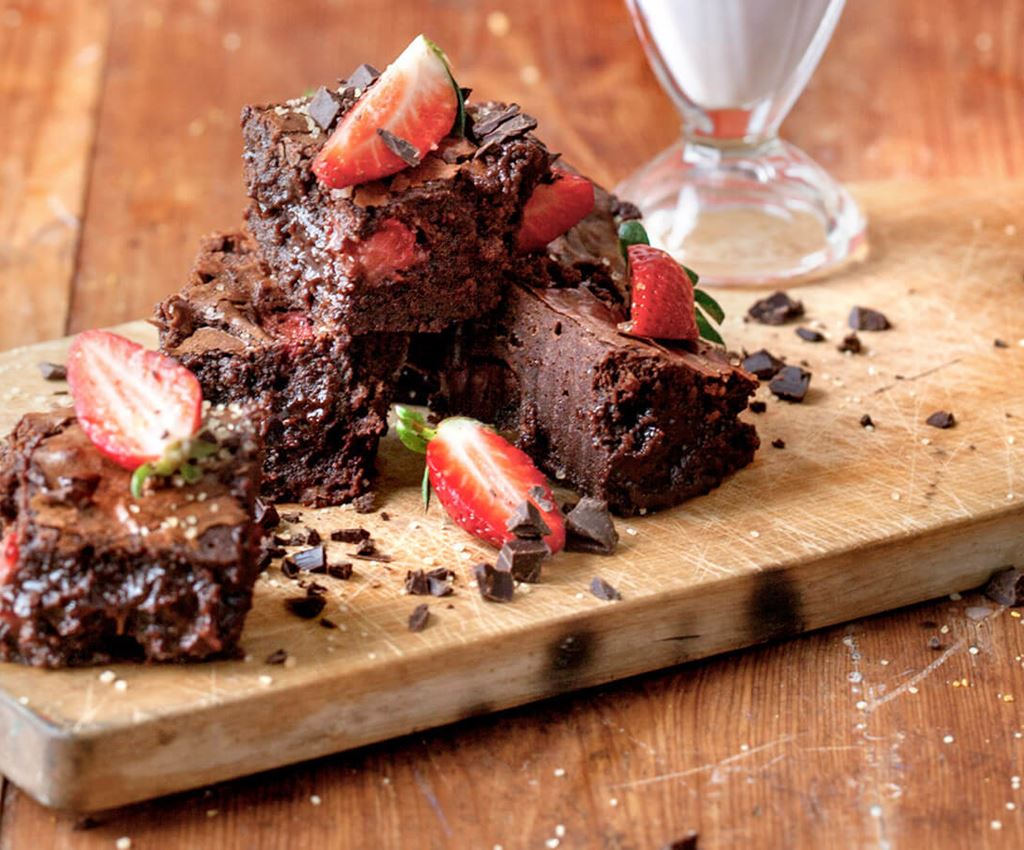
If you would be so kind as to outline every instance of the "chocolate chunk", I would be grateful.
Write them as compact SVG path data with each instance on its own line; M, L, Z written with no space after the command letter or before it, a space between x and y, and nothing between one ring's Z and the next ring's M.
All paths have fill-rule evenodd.
M508 141L526 134L536 128L537 124L536 119L525 113L519 113L508 120L504 121L491 132L482 137L478 136L481 146L476 152L475 157L479 158L494 148Z
M785 441L781 438L777 438L772 440L771 444L774 448L779 449L785 449L786 445Z
M1018 607L1024 604L1024 573L1014 567L1008 567L992 575L990 579L984 588L984 593L987 597L1001 605L1013 607Z
M327 618L322 618L318 621L320 626L325 629L329 629L333 630L338 628L337 624L331 620Z
M260 525L263 529L268 531L278 526L281 520L276 507L271 503L264 502L261 498L257 497L255 501L254 510L254 516L256 523Z
M414 167L419 164L421 159L419 151L412 143L392 133L385 128L377 128L377 132L388 149L402 160L407 166Z
M392 557L377 550L374 542L368 538L362 542L356 552L351 553L347 556L357 559L387 563L393 561Z
M338 562L328 563L326 569L327 575L334 579L343 580L347 580L351 578L353 571L353 566L351 562L344 561Z
M514 593L514 581L510 571L497 569L489 563L481 563L474 566L474 575L477 580L480 594L485 600L497 602L507 602L512 600Z
M798 403L803 401L809 388L812 374L797 366L785 366L769 384L770 391L781 400Z
M887 330L892 327L885 315L878 311L870 308L854 306L849 314L848 325L855 330L869 331L874 332Z
M308 106L307 111L310 117L322 130L326 131L331 128L341 109L341 100L336 94L325 87L321 86L313 96Z
M454 578L454 573L446 568L436 568L427 573L430 595L437 597L443 597L453 594L452 582Z
M681 838L671 842L664 846L661 850L698 850L698 832L691 830L686 835Z
M825 337L823 334L815 330L801 326L797 328L795 332L798 337L807 342L815 343L824 341Z
M874 428L875 426L871 416L868 414L863 414L859 420L861 427L866 428L870 427Z
M994 347L1002 349L1006 349L1010 347L1008 343L1004 340L997 338L993 342Z
M600 577L596 576L591 580L590 587L590 591L595 597L604 601L616 601L622 599L621 593L612 585Z
M927 425L941 429L947 429L955 426L955 418L953 412L940 410L929 415L925 421Z
M283 546L291 545L294 541L291 532L286 534L277 534L273 535L272 539L275 544Z
M374 554L376 551L376 545L374 541L368 537L362 541L355 554L366 556Z
M547 495L546 489L539 485L534 485L528 490L528 494L540 510L547 512L554 510L554 504Z
M576 551L603 554L611 554L617 545L619 537L612 520L605 501L589 497L583 497L565 518L567 536L565 548L569 551Z
M536 505L527 498L521 502L507 520L506 525L507 530L518 538L525 539L539 538L551 533L550 529L545 522Z
M325 557L324 548L321 544L308 549L294 553L286 558L284 563L291 562L300 571L310 572L316 569L322 569L325 564Z
M355 512L361 514L372 513L376 509L375 500L375 495L372 491L363 494L352 501Z
M550 548L546 542L540 539L516 539L505 543L498 555L496 566L497 570L508 570L516 581L531 583L540 581L542 561L551 554Z
M408 620L408 628L410 632L419 632L424 630L427 626L430 615L428 606L425 602L415 607Z
M289 598L285 600L285 605L289 612L303 619L313 619L320 615L326 605L326 602L321 595L305 595L307 596Z
M364 89L372 83L379 77L381 72L377 70L374 66L366 63L359 65L346 80L346 84L351 87L360 89Z
M45 361L36 364L44 380L51 381L61 381L66 380L67 376L66 365Z
M844 353L860 354L863 350L863 345L856 333L852 333L845 336L841 344L837 346L837 350Z
M296 511L291 512L287 512L280 514L280 519L285 522L292 523L296 523L300 521L301 517L301 513Z
M784 365L783 361L777 358L764 348L744 358L741 365L744 370L754 375L762 381L772 379Z
M286 578L293 579L297 577L300 571L297 565L290 559L287 558L281 563L281 569L283 574Z
M519 113L520 109L519 105L513 103L500 110L494 110L478 121L473 122L471 129L472 133L477 139L481 139L485 136L491 133L504 122L509 120Z
M307 545L314 546L321 543L321 536L316 529L307 526L305 529L305 541Z
M327 593L327 587L316 582L311 582L307 587L307 595L316 595L321 596Z
M758 414L764 413L768 407L764 401L757 400L750 402L749 406L749 410L753 413Z
M404 587L407 592L412 595L430 595L430 583L427 575L425 571L421 569L407 572Z
M288 657L288 653L283 649L278 649L266 657L265 663L269 665L279 665L284 664Z
M360 528L344 528L334 530L329 534L332 541L348 543L360 543L370 537L369 533L366 529Z
M780 325L804 315L804 307L802 302L791 299L787 292L778 291L773 294L754 303L748 310L749 317L763 324L774 325Z
M385 522L389 522L391 518L389 513L385 511L380 511L380 519Z

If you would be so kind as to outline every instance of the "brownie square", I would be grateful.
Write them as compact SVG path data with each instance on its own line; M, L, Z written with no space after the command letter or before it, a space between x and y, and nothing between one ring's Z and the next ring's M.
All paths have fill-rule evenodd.
M355 103L355 89L344 86L329 93L339 104L338 116L324 128L309 116L309 96L270 106L246 106L242 114L245 174L252 203L246 220L274 273L294 303L309 307L321 320L355 334L375 331L438 332L454 322L480 316L499 304L505 271L515 255L515 240L523 206L539 181L550 175L551 155L530 132L536 122L513 107L491 103L468 106L466 137L448 136L417 165L387 178L339 190L324 188L311 171L311 164L339 119ZM397 230L415 243L398 268L389 268L386 252L372 251L374 262L364 259L377 236Z
M178 476L160 481L137 500L130 495L131 472L104 458L83 432L70 409L23 416L0 453L0 508L5 534L13 530L17 546L17 559L0 563L0 659L45 667L75 666L119 660L190 661L232 654L238 643L259 569L262 530L253 519L262 451L262 433L246 412L208 408L202 437L217 441L220 451L198 463L204 474L198 482L188 485Z
M262 495L273 501L297 501L317 506L341 504L370 490L378 441L385 432L393 385L405 360L408 338L405 334L381 333L352 336L345 331L326 328L302 311L295 310L264 264L254 243L245 233L224 233L205 238L187 286L157 306L155 322L160 331L161 349L198 375L205 397L216 403L256 403L268 416Z

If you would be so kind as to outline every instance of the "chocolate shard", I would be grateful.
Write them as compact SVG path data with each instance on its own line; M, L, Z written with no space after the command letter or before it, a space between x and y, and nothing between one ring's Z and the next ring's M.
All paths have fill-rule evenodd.
M255 522L267 531L277 527L280 523L281 519L276 508L272 503L268 503L257 497L255 501L254 512Z
M307 545L314 546L321 542L321 536L316 529L307 526L305 529L305 538Z
M430 595L437 597L444 597L450 595L454 592L452 585L454 574L452 571L445 568L436 568L427 573Z
M364 89L372 83L379 77L381 72L371 65L367 63L363 63L355 69L346 80L346 84L353 88Z
M617 601L622 599L621 593L612 585L599 576L595 576L591 581L590 586L590 592L597 598L604 601Z
M687 834L680 838L665 845L661 850L698 850L698 832L691 830Z
M285 558L284 563L286 564L290 562L298 571L310 572L319 569L323 569L325 565L325 555L323 545L317 545L305 550L294 553Z
M801 301L794 300L785 291L777 291L771 295L754 303L748 310L748 316L759 323L771 325L780 325L804 315L804 307Z
M751 401L748 408L752 413L759 414L763 413L767 410L767 406L765 402L760 400Z
M285 600L284 604L288 611L298 617L305 619L313 619L319 616L325 607L326 602L321 595L308 595L300 597L293 597Z
M293 579L299 576L300 570L291 559L286 558L282 561L281 568L282 573L286 578Z
M811 377L811 373L797 366L785 366L769 384L770 391L777 397L782 400L795 403L799 403L803 401L809 388Z
M549 498L544 487L537 485L533 485L528 492L529 496L542 511L548 512L554 510L555 505Z
M265 663L269 665L277 665L284 664L288 657L288 653L283 649L278 649L266 657Z
M510 571L497 569L489 563L481 563L474 566L474 575L477 581L481 597L488 601L499 602L510 602L514 595L514 581Z
M859 421L861 427L866 428L870 427L873 428L876 426L869 414L863 414Z
M779 449L785 449L786 445L785 441L781 438L777 438L772 440L771 444L774 448Z
M335 542L354 543L360 543L370 537L369 532L363 528L343 528L334 530L330 534L330 539Z
M44 380L51 381L61 381L66 380L67 376L66 365L45 361L36 364Z
M309 116L322 130L327 131L331 128L341 109L341 100L336 94L322 85L312 97L307 109Z
M929 426L941 429L945 429L952 428L955 424L955 417L952 412L939 410L929 415L925 421Z
M1002 339L997 338L992 341L995 348L1006 349L1010 347L1009 343Z
M491 111L479 120L474 122L471 129L473 134L477 139L481 139L494 131L498 126L512 118L520 112L520 108L518 104L513 103L506 106L504 109Z
M552 532L545 522L536 505L530 499L524 499L516 508L506 522L506 527L509 532L521 539L531 539L540 538Z
M796 329L795 334L801 339L807 342L815 343L824 341L826 339L823 334L816 330L801 326Z
M378 128L377 132L388 149L402 160L408 166L413 167L419 164L421 160L419 150L410 142L392 133L385 128Z
M761 349L745 357L741 365L744 370L754 375L760 380L764 381L773 378L786 363L773 355L765 349Z
M424 570L420 569L419 570L407 571L404 586L406 591L412 595L430 595L431 591L429 578Z
M426 628L430 616L429 607L425 602L416 606L409 617L408 624L408 628L410 632L421 632Z
M854 306L849 314L848 325L855 330L875 332L890 329L892 325L884 314L871 308Z
M837 350L844 353L858 354L863 352L863 345L856 333L852 333L845 336L842 342L837 346Z
M496 564L496 569L509 571L514 579L520 582L535 583L540 581L542 562L551 554L550 547L543 539L516 539L505 543L499 553Z
M319 620L319 624L322 628L332 630L338 628L337 624L333 621L328 618L322 618Z
M615 550L619 537L605 501L589 497L583 497L567 515L565 519L567 536L566 543L566 550L604 554L610 554Z
M328 563L326 569L326 573L329 577L340 580L346 580L350 579L353 573L353 566L351 562L345 561L337 562Z
M984 594L993 601L999 604L1010 607L1018 607L1024 604L1024 573L1014 567L1008 567L993 574L984 588Z

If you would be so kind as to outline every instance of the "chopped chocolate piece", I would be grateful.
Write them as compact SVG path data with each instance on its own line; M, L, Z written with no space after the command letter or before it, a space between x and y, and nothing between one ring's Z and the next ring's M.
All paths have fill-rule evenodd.
M453 594L452 580L454 579L454 573L446 568L437 568L427 573L427 577L429 585L430 595L437 597L444 597Z
M408 628L410 632L420 632L426 628L430 616L429 607L425 602L416 606L409 618L408 623Z
M322 618L319 620L319 624L322 628L334 630L338 628L338 625L333 621L327 618Z
M941 429L947 429L955 426L955 418L953 412L939 410L928 416L926 420L926 424L933 427Z
M786 445L785 441L781 438L773 439L771 444L774 448L779 449L785 449Z
M319 568L323 568L325 561L324 547L321 544L308 549L294 553L284 560L287 562L291 561L299 570L308 572Z
M748 310L748 316L763 324L774 325L780 325L804 315L804 307L801 301L792 300L786 292L779 291L754 303Z
M671 842L664 846L661 850L698 850L698 832L691 830L681 838Z
M479 139L493 132L502 123L509 120L521 111L518 104L508 104L504 109L493 111L472 124L472 132L475 137Z
M291 613L303 619L313 619L320 615L327 603L322 596L313 594L300 597L293 597L285 600L285 606Z
M797 328L795 332L798 337L807 342L815 343L825 341L825 336L817 330L815 330L801 326Z
M385 522L389 522L391 518L389 513L385 511L381 511L380 515L380 519Z
M312 97L307 108L307 112L311 119L324 131L329 130L341 109L341 102L337 95L322 85Z
M370 537L369 532L363 528L344 528L334 530L329 534L332 541L348 543L360 543Z
M363 494L353 500L353 505L356 512L361 514L372 513L376 509L375 502L375 494L371 491Z
M766 412L767 406L764 401L757 400L751 402L748 408L752 413L759 414Z
M992 575L990 579L984 588L984 594L992 600L1004 606L1017 607L1024 604L1024 573L1014 567L1008 567Z
M583 497L566 517L565 521L567 534L566 547L567 551L578 551L602 554L611 554L617 545L619 537L611 518L607 503L601 500L588 497Z
M383 562L387 563L393 560L391 556L385 554L376 549L376 544L369 538L362 542L356 552L349 553L349 557L365 560Z
M477 158L493 148L504 144L516 138L524 136L537 127L537 120L526 113L520 113L500 123L495 129L479 139L481 145L476 154Z
M529 489L528 494L542 511L548 512L553 510L555 505L547 498L545 488L539 485L534 485Z
M285 522L290 523L298 523L301 519L301 513L297 511L290 512L287 512L280 514L280 519Z
M430 595L431 591L430 582L425 571L421 569L406 572L405 589L410 595Z
M281 569L286 578L293 579L297 577L300 571L297 565L289 558L285 558L282 562Z
M291 545L295 542L291 533L286 534L277 534L273 535L272 539L275 544L283 546Z
M741 365L744 370L755 375L760 381L768 380L775 376L785 364L782 360L778 359L764 348L744 358Z
M848 352L853 354L857 354L863 352L863 345L856 333L852 333L845 336L841 344L837 346L837 350L844 353Z
M485 600L497 602L507 602L512 600L514 593L514 581L510 571L497 569L489 563L481 563L474 566L474 575L477 580L480 594Z
M66 380L67 376L66 365L50 362L39 362L37 366L44 380L51 381L61 381Z
M262 498L257 497L254 508L255 520L261 527L268 531L277 527L280 523L280 517L276 508L272 503L265 502Z
M353 88L364 89L372 83L379 77L381 72L369 63L363 63L355 69L355 70L345 81L347 85Z
M785 366L769 384L770 391L781 400L798 403L803 401L809 388L811 377L811 373L797 366Z
M347 580L351 578L353 571L353 566L351 562L345 561L341 562L336 562L328 563L326 569L327 575L334 579L343 580Z
M550 548L546 542L540 539L516 539L505 543L498 555L496 566L497 570L508 570L516 581L531 583L540 581L542 561L551 554Z
M994 347L998 348L1005 349L1010 347L1006 341L999 338L995 338L993 342Z
M863 414L859 420L861 427L866 428L871 427L875 427L872 417L868 414Z
M623 599L620 593L616 588L600 577L595 576L590 583L590 592L596 597L604 601L615 601Z
M394 134L385 128L381 127L376 130L387 148L404 162L408 167L414 167L420 163L421 158L418 149L410 142Z
M540 538L552 532L544 521L536 505L528 499L524 499L509 517L506 523L507 530L518 538L525 539Z
M316 529L307 526L305 530L306 532L305 539L307 544L313 546L321 543L321 536Z
M288 653L283 649L278 649L266 657L265 663L269 665L283 665L288 658Z
M848 320L849 326L855 330L870 331L883 331L891 328L891 324L884 314L874 309L856 306L851 310Z
M316 595L321 596L327 593L327 587L316 582L311 582L307 587L307 595Z

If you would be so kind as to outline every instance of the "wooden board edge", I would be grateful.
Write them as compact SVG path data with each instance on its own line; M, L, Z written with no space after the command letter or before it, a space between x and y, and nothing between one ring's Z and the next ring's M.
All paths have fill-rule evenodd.
M356 685L346 679L317 681L290 689L270 689L250 698L211 705L182 716L168 716L117 726L64 729L18 715L22 733L12 735L12 706L0 705L0 740L6 740L0 768L17 786L46 806L83 812L110 808L295 763L541 699L896 608L978 586L996 569L1024 558L1024 539L1019 512L1004 512L968 528L952 527L906 540L839 554L784 570L772 570L681 590L658 599L614 604L519 634L512 652L503 634L404 663L405 670L368 671ZM379 675L406 683L399 690L377 688ZM883 564L885 580L872 577Z

